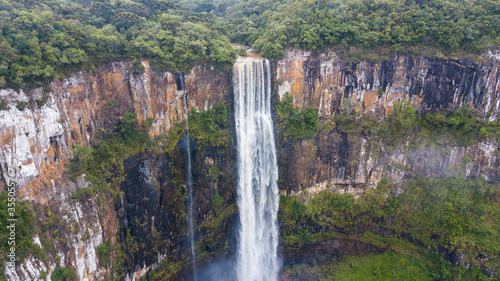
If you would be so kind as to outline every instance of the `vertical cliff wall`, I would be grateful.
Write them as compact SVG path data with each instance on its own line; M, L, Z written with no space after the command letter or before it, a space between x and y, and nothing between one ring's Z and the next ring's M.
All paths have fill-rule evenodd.
M287 92L292 96L294 105L300 108L314 107L323 122L338 113L344 103L352 103L360 115L370 113L382 120L386 115L391 113L395 102L409 99L418 113L433 112L443 110L452 111L464 105L475 108L491 121L496 121L500 108L500 52L490 52L484 56L483 63L475 63L470 60L444 60L405 56L394 56L390 60L379 63L365 61L353 62L342 59L333 51L319 54L288 48L283 59L274 63L276 99L281 100ZM440 147L424 145L391 148L379 144L377 140L362 134L347 134L340 131L320 131L313 139L295 141L280 139L280 175L282 182L281 189L286 193L296 194L305 191L310 195L327 189L358 194L366 188L372 187L384 176L398 183L413 175L439 176L452 175L461 175L469 177L484 177L490 181L499 181L498 143L486 140L468 147L458 147L451 142Z
M59 178L60 171L65 165L70 157L70 150L73 145L90 146L96 132L113 128L123 113L135 111L141 124L151 118L152 123L148 133L153 137L168 131L173 123L184 119L181 98L182 92L177 90L177 77L170 73L159 74L151 70L147 61L143 61L145 71L141 74L134 74L129 71L131 66L125 63L115 63L92 72L80 72L67 79L53 82L50 86L50 91L46 92L42 89L35 90L29 97L24 91L0 90L0 98L6 102L10 109L0 111L0 132L2 139L2 157L0 161L4 177L8 168L15 168L18 172L18 182L21 189L19 194L30 200L44 202L51 191L43 188L53 185L51 181ZM219 75L216 71L196 66L186 77L186 90L189 107L204 109L211 107L224 97L230 83L228 75ZM21 111L16 106L19 101L27 102L31 100L31 106ZM35 105L37 100L47 101L41 106Z
M75 270L78 280L97 280L110 274L109 269L99 264L96 247L108 241L126 241L126 227L133 237L147 237L141 252L131 259L136 265L127 277L135 280L165 259L174 264L182 258L185 246L184 205L182 194L185 156L180 152L174 157L144 153L128 158L124 164L125 181L120 185L124 195L121 202L115 202L109 195L102 203L91 200L77 201L70 198L72 193L91 184L80 177L75 183L68 180L66 173L73 145L91 146L101 130L114 129L124 112L135 112L141 124L151 124L148 130L150 137L160 136L185 117L175 74L154 72L144 60L144 74L134 74L129 63L114 63L91 72L79 72L66 79L52 82L49 89L38 89L29 94L22 91L0 90L0 98L10 109L0 111L0 168L5 179L9 168L17 171L18 195L36 206L38 227L55 217L61 218L34 236L35 243L48 253L49 258L43 262L31 255L13 271L7 271L8 280L35 280L45 272L51 272L58 264ZM363 113L373 114L381 120L390 113L395 102L404 99L409 100L419 112L432 112L438 110L453 110L465 104L475 108L491 121L496 120L500 105L500 53L489 53L481 64L465 60L436 60L400 56L381 63L345 61L333 52L319 54L289 49L284 59L272 62L275 102L289 92L296 106L302 108L313 107L318 111L321 121L328 121L349 99ZM312 139L286 140L278 135L278 158L280 190L284 193L311 196L323 190L358 194L372 187L384 176L398 183L414 175L438 176L459 175L470 177L484 177L490 181L499 181L498 142L485 140L469 146L458 146L451 142L440 146L423 144L414 146L405 145L394 147L379 145L376 139L360 134L348 134L334 129L319 131ZM225 130L232 132L227 145L222 147L193 145L193 161L196 234L201 264L219 258L230 248L231 238L218 239L231 234L236 206L232 205L221 208L217 200L230 204L235 202L235 171L234 124L229 124ZM192 108L209 109L222 100L232 109L231 74L196 66L186 77L187 104ZM27 102L26 109L19 109L20 102ZM181 269L175 276L187 273Z
M181 98L182 92L177 90L177 77L170 73L158 73L150 69L148 61L143 61L144 73L133 74L131 63L114 63L91 72L79 72L66 79L52 82L49 89L38 89L28 94L23 91L0 90L0 99L7 104L8 109L0 111L0 156L1 172L5 179L10 168L17 172L16 180L19 186L16 195L37 206L37 223L41 225L50 218L46 214L51 214L62 219L35 236L35 242L48 252L50 257L47 261L36 260L33 255L29 257L13 271L5 272L9 280L36 280L45 271L49 272L59 265L76 270L77 280L93 280L102 278L110 272L99 264L95 248L106 241L116 241L119 225L112 197L98 204L92 200L81 202L71 199L71 193L90 184L81 178L75 183L68 180L66 173L73 145L90 146L99 131L113 129L125 112L136 112L140 123L151 123L148 132L151 138L166 133L173 124L185 118ZM206 109L223 100L230 89L230 72L221 74L212 69L195 67L186 76L186 91L188 106L192 108ZM49 243L55 245L55 250L45 249L37 235L50 239L56 228L60 239ZM26 101L26 107L18 106ZM131 194L127 201L134 200ZM148 259L148 267L153 262ZM138 269L142 268L141 260Z
M293 97L296 105L302 107L315 106L321 116L330 116L337 110L344 99L351 98L358 102L364 112L384 109L389 112L394 102L403 99L410 100L416 108L423 111L448 110L453 110L464 104L469 104L485 114L491 113L493 119L500 110L500 68L500 51L490 52L484 55L482 63L475 63L471 60L453 60L431 59L406 55L392 57L391 59L380 63L365 61L354 62L340 58L334 51L319 54L288 48L283 59L276 62L275 67L276 91L280 98L288 91Z

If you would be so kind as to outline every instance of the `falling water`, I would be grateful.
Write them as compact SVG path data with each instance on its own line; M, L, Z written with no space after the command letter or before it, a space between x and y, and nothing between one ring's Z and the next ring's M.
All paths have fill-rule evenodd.
M188 167L187 178L187 183L189 191L189 202L188 215L189 219L188 223L189 225L191 254L192 256L192 262L194 281L197 281L196 266L196 256L194 242L194 236L193 213L193 188L192 177L191 158L190 147L189 124L189 120L187 112L188 108L184 85L184 77L182 72L179 72L180 90L184 91L183 92L183 97L185 106L186 120L186 135Z
M264 281L277 280L280 266L277 254L278 238L279 232L277 222L277 214L279 206L279 198L277 182L278 176L275 144L271 111L271 105L270 96L271 84L270 62L267 60L247 58L239 58L233 69L233 85L235 97L235 116L238 150L238 203L240 218L240 223L237 259L237 275L239 281Z

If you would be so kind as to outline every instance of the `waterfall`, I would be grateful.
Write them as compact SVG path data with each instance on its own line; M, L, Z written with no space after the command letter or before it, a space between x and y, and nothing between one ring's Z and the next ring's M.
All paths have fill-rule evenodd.
M233 69L233 82L235 106L235 120L237 137L238 157L238 184L237 188L240 223L237 259L237 276L239 281L264 281L277 280L280 268L277 252L279 231L277 221L277 215L279 206L278 175L275 143L271 110L271 77L270 64L269 60L246 58L239 58Z
M189 229L190 245L191 250L192 260L193 275L194 281L197 281L196 266L196 257L194 241L194 235L193 212L193 194L192 171L191 163L190 142L189 127L188 108L187 99L185 94L184 81L184 77L182 72L179 72L179 76L180 88L183 92L183 97L185 106L186 122L186 132L187 156L187 166L187 184L189 191L188 224Z

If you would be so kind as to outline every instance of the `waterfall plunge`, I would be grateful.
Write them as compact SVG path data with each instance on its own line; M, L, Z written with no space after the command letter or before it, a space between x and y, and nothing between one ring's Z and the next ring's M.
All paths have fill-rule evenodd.
M187 183L189 191L189 200L188 217L189 235L191 251L192 259L193 277L194 281L197 281L196 262L196 257L194 241L194 234L193 211L193 191L192 174L191 159L190 146L189 123L189 119L187 99L185 94L184 77L183 73L179 72L178 76L180 85L180 89L183 93L184 102L185 106L186 122L186 137L185 135L187 146L187 165L188 163L187 171Z
M277 216L279 205L279 196L277 183L278 175L275 144L271 111L271 82L270 63L266 60L246 58L239 58L233 69L233 84L235 104L235 119L238 149L238 202L240 221L239 237L237 259L237 275L239 281L275 281L278 277L280 266L277 253L279 234L277 222Z

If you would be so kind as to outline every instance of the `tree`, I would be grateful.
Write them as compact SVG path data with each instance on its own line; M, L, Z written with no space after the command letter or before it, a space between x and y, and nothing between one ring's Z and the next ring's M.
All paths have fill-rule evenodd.
M70 270L60 266L56 266L55 270L54 271L51 276L52 281L69 281L75 276L75 272L74 270Z

